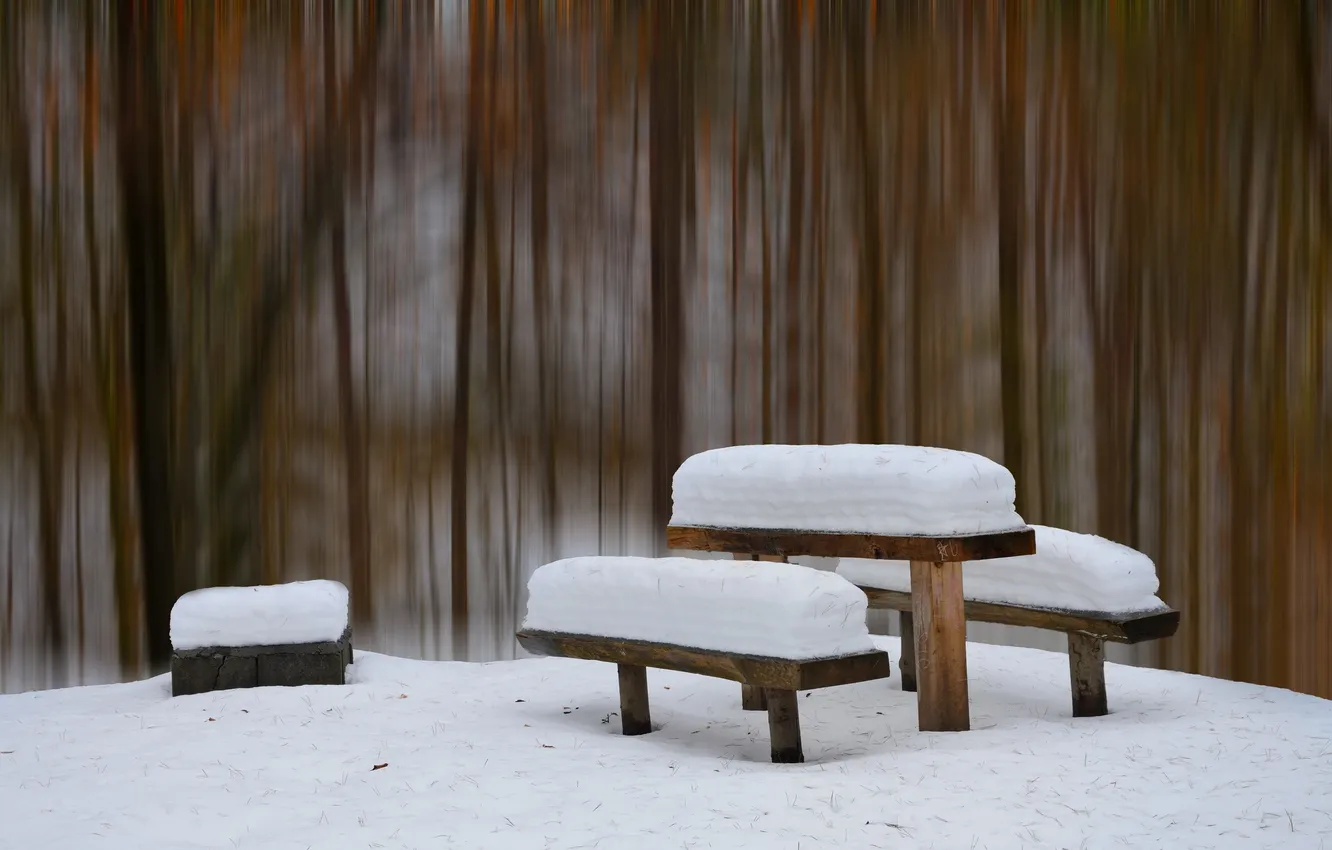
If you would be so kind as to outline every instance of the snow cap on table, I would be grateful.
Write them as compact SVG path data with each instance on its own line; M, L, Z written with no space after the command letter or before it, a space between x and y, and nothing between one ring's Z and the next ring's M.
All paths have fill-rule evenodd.
M784 563L745 563L697 559L588 556L560 560L537 568L530 581L525 630L589 635L668 644L741 654L805 661L873 650L866 623L867 599L862 590L835 574Z
M218 646L266 646L337 641L348 627L349 595L344 584L329 580L313 580L274 585L247 587L217 587L195 590L181 596L172 607L170 629L173 648L178 651Z
M1120 614L1150 611L1167 607L1155 594L1160 586L1153 561L1142 552L1097 536L1033 524L1037 554L970 562L963 569L963 593L968 600L1063 610L1090 611ZM836 572L859 586L910 593L911 585L909 563L902 561L854 559L842 559Z
M1026 526L1015 508L1015 478L1005 467L981 455L963 451L920 446L847 444L843 445L753 445L713 449L688 457L673 476L673 526L748 528L863 533L903 536L947 536L1009 531Z

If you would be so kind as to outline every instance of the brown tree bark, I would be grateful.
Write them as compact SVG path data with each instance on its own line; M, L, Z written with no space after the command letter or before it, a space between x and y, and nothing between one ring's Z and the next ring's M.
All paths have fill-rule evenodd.
M741 162L748 162L741 152L739 124L739 87L737 70L733 81L730 150L731 156L731 174L730 189L731 193L730 228L731 245L730 258L730 329L729 389L731 396L730 425L730 444L739 445L739 425L738 416L740 407L737 403L739 380L739 292L744 252L743 247L744 241L742 212L745 202L743 188L746 184L743 178Z
M452 655L457 660L466 660L469 654L468 565L468 453L470 406L471 321L474 300L477 229L478 185L484 112L484 92L485 60L487 47L483 11L474 5L469 12L469 38L470 48L467 119L463 164L462 244L455 340L455 365L454 434L451 457L451 603Z
M50 433L47 449L52 455L43 466L52 479L39 487L47 492L42 504L51 509L49 533L56 537L54 559L46 562L42 584L49 642L53 627L62 633L52 647L52 661L57 682L69 682L69 659L63 656L68 640L64 622L61 575L65 550L62 529L65 504L65 476L69 398L69 309L63 192L62 156L56 154L62 134L54 80L50 80L48 92L48 116L46 149L52 153L48 157L50 196L49 236L54 296L54 331L52 367L46 392L46 427ZM81 583L76 576L75 591L81 595ZM54 615L54 627L49 620Z
M4 600L4 613L3 620L0 624L0 636L3 640L0 644L0 687L7 685L8 656L13 643L14 575L15 571L14 552L16 504L14 500L10 500L9 505L6 538L5 585Z
M788 146L788 210L786 280L786 335L785 438L792 443L800 442L800 374L801 370L800 327L804 317L800 285L803 261L805 156L804 151L804 124L802 120L802 46L800 36L800 5L788 2L783 8L785 71L786 127Z
M23 400L25 416L36 453L38 501L38 549L40 565L40 593L43 635L51 661L52 684L57 688L66 684L65 641L61 605L61 538L60 533L62 460L59 442L53 426L54 410L42 386L38 339L35 210L31 171L31 141L26 100L18 82L22 79L20 49L17 40L17 17L12 10L5 10L0 50L7 62L0 76L5 81L3 104L9 131L9 178L14 194L23 361Z
M554 436L558 414L556 403L558 398L549 379L549 361L554 353L548 351L549 303L549 141L547 95L547 69L544 21L539 0L528 0L526 27L527 84L530 106L531 136L531 204L530 215L532 262L532 279L539 402L542 478L547 514L545 525L547 547L553 547L555 525L560 512Z
M1075 163L1075 192L1081 239L1082 276L1093 344L1093 383L1097 412L1094 430L1097 491L1097 533L1132 546L1138 543L1129 537L1130 467L1139 460L1131 456L1132 396L1134 344L1142 276L1148 269L1146 243L1152 228L1147 224L1151 211L1145 184L1156 167L1154 149L1145 140L1155 138L1163 108L1160 97L1147 109L1138 109L1121 91L1118 106L1125 131L1123 163L1118 167L1118 200L1110 215L1122 234L1104 274L1100 272L1097 250L1099 238L1095 150L1089 109L1079 100L1070 110L1071 147ZM1080 44L1075 38L1070 46L1073 67L1081 67ZM1080 6L1070 6L1070 28L1077 33Z
M134 534L129 487L128 453L124 451L126 433L119 388L123 378L122 348L110 342L121 337L111 330L117 319L107 317L103 307L101 257L96 225L96 183L94 165L100 96L95 43L94 10L90 5L85 25L84 58L84 142L82 151L84 236L86 245L92 350L99 406L105 432L108 464L107 497L112 546L115 606L117 614L117 656L121 675L129 679L138 673L141 662L141 599L137 586L137 567L134 556Z
M350 305L347 265L347 217L344 193L336 192L338 207L331 211L330 237L333 307L339 409L344 447L344 479L347 538L351 580L351 612L354 625L361 628L371 621L373 610L373 588L369 544L368 494L365 445L353 374ZM325 119L329 134L330 179L343 180L348 166L345 137L357 127L357 103L349 102L346 116L340 113L338 99L336 8L334 0L326 0L323 12L323 53L325 84Z
M652 6L654 40L650 68L649 165L651 332L652 370L652 517L655 528L662 529L668 524L671 511L671 480L682 454L682 393L680 364L682 333L682 180L683 160L680 137L681 99L682 25L680 8L673 2L660 2Z
M171 467L173 425L172 374L161 103L157 37L149 6L129 2L116 5L118 38L118 158L128 295L132 388L136 445L136 470L143 562L148 661L153 673L165 669L170 658L169 616L175 597L173 560L174 510Z
M854 143L861 168L861 193L860 278L857 299L857 329L858 367L856 381L858 420L856 440L869 443L879 442L886 437L885 392L886 341L887 337L882 252L882 222L879 195L881 191L877 147L874 141L869 116L868 72L865 42L868 17L863 7L856 5L845 10L844 19Z
M1236 251L1231 291L1230 386L1228 417L1228 469L1230 476L1230 507L1228 543L1230 594L1228 616L1230 628L1228 651L1232 677L1250 679L1256 671L1253 634L1259 597L1254 566L1258 560L1251 527L1253 480L1249 422L1252 415L1247 365L1253 361L1249 325L1253 318L1250 295L1251 235L1254 229L1255 214L1253 197L1256 166L1254 151L1255 128L1251 105L1246 114L1240 153L1240 188L1233 245ZM1267 228L1273 191L1264 194L1264 208L1257 211L1257 227ZM1270 181L1274 170L1275 158L1271 157L1266 169ZM1251 95L1244 100L1251 104Z
M759 414L760 441L765 444L773 442L773 414L772 397L774 368L772 352L773 313L772 254L770 239L768 199L768 179L763 101L763 35L764 19L762 6L754 3L751 8L749 61L747 137L757 158L758 182L759 186L758 211L760 237L760 356L759 361L760 391Z
M812 347L814 359L814 422L812 438L815 444L825 443L826 413L826 308L827 240L829 205L825 158L827 132L824 105L828 91L827 8L821 6L814 23L813 54L813 88L811 125L812 139L811 164L811 222L814 287L814 322Z
M1294 573L1293 544L1296 513L1295 478L1291 422L1293 408L1289 388L1291 349L1290 305L1292 301L1291 268L1290 258L1295 255L1295 202L1297 177L1291 158L1283 158L1278 170L1278 191L1285 202L1277 206L1276 259L1273 284L1274 298L1271 317L1274 367L1266 388L1266 409L1272 454L1271 493L1268 518L1272 532L1272 546L1264 553L1277 568L1270 570L1267 603L1262 613L1263 621L1268 625L1259 656L1261 667L1253 681L1273 686L1288 686L1292 683L1291 652L1291 593Z
M1003 86L1002 107L996 110L999 125L996 134L999 150L995 160L999 165L999 234L1000 356L1004 458L1004 464L1018 480L1016 506L1019 514L1025 510L1025 443L1022 318L1022 261L1026 236L1025 180L1026 59L1025 22L1016 3L1011 0L1003 6L1003 74L995 73L995 84Z

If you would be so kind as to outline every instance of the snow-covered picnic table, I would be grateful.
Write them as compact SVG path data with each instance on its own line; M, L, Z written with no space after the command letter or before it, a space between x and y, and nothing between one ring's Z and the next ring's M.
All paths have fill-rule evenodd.
M678 468L673 481L673 514L667 534L670 548L726 552L755 559L804 555L909 560L918 689L918 720L921 731L960 731L970 729L965 642L963 562L1034 554L1035 536L1015 510L1016 480L1005 467L977 454L940 448L892 445L756 445L714 449L690 457ZM746 707L759 707L748 698Z

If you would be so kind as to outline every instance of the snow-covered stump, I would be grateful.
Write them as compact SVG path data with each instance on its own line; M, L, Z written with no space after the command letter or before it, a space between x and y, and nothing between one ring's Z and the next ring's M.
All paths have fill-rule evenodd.
M651 667L731 679L764 696L771 734L773 763L803 762L796 691L886 678L891 670L886 653L875 649L866 625L867 601L863 592L834 574L785 564L746 565L682 558L586 557L553 562L538 569L530 580L528 610L518 641L534 654L614 662L618 666L622 728L626 736L651 732L646 668Z
M674 510L667 534L669 548L727 552L737 556L810 556L909 560L913 578L911 633L903 642L914 645L914 664L903 664L904 677L910 669L918 695L919 728L923 731L962 731L970 729L962 563L1035 553L1034 535L1014 509L1015 481L1009 470L987 458L967 452L916 446L868 445L808 446L766 445L722 448L693 455L680 466L673 479Z
M1155 595L1159 585L1153 562L1143 553L1099 537L1043 526L1032 526L1038 550L1035 554L987 561L968 567L963 606L967 620L1066 632L1068 643L1072 712L1075 717L1099 717L1108 713L1104 666L1106 641L1132 644L1169 637L1176 632L1180 615ZM838 565L837 572L867 592L871 608L900 610L903 624L903 690L909 690L908 643L916 601L914 564L903 561L846 558Z
M173 607L171 618L172 656L171 668L173 697L229 689L270 686L345 685L347 668L353 661L352 636L348 615L348 592L341 583L321 580L269 586L201 589L181 596Z

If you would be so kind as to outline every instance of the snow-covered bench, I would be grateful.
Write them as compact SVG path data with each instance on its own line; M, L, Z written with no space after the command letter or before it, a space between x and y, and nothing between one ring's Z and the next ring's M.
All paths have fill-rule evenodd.
M796 691L887 678L891 671L887 654L874 648L866 626L866 595L839 575L792 566L740 566L690 558L595 557L570 558L540 567L530 580L527 615L517 640L533 654L613 662L618 665L623 734L640 735L651 731L646 668L656 667L728 679L766 691L773 763L803 762Z
M172 607L170 629L173 648L171 668L174 696L235 688L286 685L344 684L346 667L353 661L347 587L336 581L318 580L267 586L205 588L182 595Z
M1181 616L1156 596L1159 585L1153 562L1143 553L1103 538L1044 526L1034 526L1037 554L989 561L968 568L965 587L965 615L968 620L1067 632L1074 717L1102 716L1108 712L1104 673L1104 642L1133 644L1174 635ZM904 690L917 688L912 644L913 633L910 565L906 562L845 559L838 564L837 572L866 591L871 608L901 611L903 651L900 663Z
M1014 509L1015 481L1008 469L984 457L967 452L916 446L876 445L795 446L763 445L715 449L689 457L675 473L673 514L667 536L670 548L726 552L753 559L783 559L797 555L911 560L919 697L919 729L927 731L957 731L970 729L966 664L962 563L1035 553L1034 535ZM743 695L746 709L762 707L756 692Z

